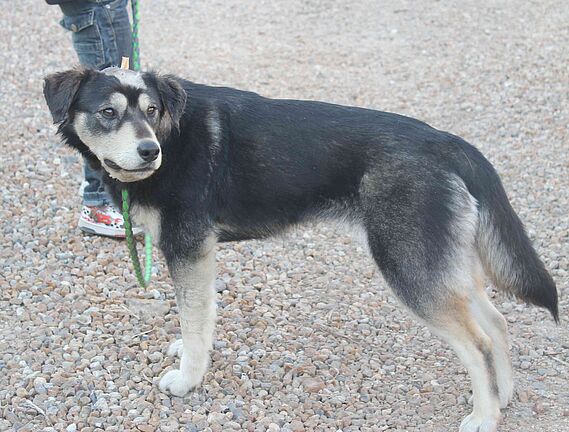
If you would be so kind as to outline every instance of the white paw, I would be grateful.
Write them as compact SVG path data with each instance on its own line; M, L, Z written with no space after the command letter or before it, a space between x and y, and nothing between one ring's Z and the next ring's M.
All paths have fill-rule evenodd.
M176 356L181 358L183 351L183 343L182 339L178 339L170 345L167 351L167 355L171 357L175 357Z
M500 418L499 414L493 417L491 416L477 416L472 413L464 418L460 426L459 432L497 432Z
M499 394L500 404L500 408L502 409L506 408L511 401L513 397L514 389L513 383L509 382L507 386L501 387L500 388Z
M161 390L165 392L169 392L175 396L181 397L188 393L192 388L198 385L201 381L201 379L197 382L192 382L191 376L187 374L183 374L180 369L175 369L167 372L160 380L159 386Z

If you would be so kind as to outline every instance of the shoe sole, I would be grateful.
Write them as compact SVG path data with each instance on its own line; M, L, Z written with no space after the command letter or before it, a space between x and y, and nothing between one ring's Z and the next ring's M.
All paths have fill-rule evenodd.
M91 222L84 219L80 217L78 225L81 230L86 233L90 234L123 239L126 237L124 229L118 229L104 226L104 225ZM141 234L144 232L139 228L134 227L133 230L133 234L136 236Z
M103 225L95 223L90 222L80 218L78 225L82 231L90 234L116 238L125 238L125 231L114 228L109 228Z

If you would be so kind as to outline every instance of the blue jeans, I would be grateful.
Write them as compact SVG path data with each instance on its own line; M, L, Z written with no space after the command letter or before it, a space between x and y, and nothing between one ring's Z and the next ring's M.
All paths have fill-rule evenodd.
M128 0L76 0L71 2L59 4L64 16L60 23L62 27L72 32L72 42L80 62L84 66L100 70L107 67L120 65L122 55L131 57L132 51L132 39L131 26L127 10ZM84 174L87 184L83 193L83 200L85 205L94 206L101 206L112 202L104 188L102 180L103 172L101 168L93 166L84 158Z

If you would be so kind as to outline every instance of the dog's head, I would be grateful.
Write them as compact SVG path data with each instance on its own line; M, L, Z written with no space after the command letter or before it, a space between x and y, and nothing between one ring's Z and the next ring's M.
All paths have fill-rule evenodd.
M160 166L162 162L161 142L173 129L177 129L186 104L186 93L176 78L148 73L141 74L137 72L113 67L100 72L87 69L78 69L57 73L46 77L44 85L44 95L55 123L60 125L59 130L70 144L74 145L84 152L93 153L110 176L124 182L132 182L142 180L152 175ZM71 139L69 135L76 135L77 139Z

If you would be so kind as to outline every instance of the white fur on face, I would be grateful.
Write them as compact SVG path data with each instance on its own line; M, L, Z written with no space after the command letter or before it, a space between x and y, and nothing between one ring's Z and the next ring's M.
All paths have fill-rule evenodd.
M100 161L105 169L112 177L124 182L132 182L142 180L150 176L161 165L162 153L160 152L157 159L153 161L146 171L126 171L129 170L136 170L146 165L146 163L140 156L137 149L140 138L137 138L133 125L129 122L125 122L118 130L114 130L104 133L95 133L89 129L88 124L87 116L94 115L81 112L76 115L74 122L74 127L78 136L97 157ZM158 141L151 127L147 125L148 132L147 138L151 139L158 143ZM120 166L122 170L112 168L104 161L106 159L110 160Z
M123 115L126 110L128 103L126 96L120 93L114 93L110 96L109 101L109 106L116 110L120 117L124 116Z
M151 105L152 101L150 97L146 94L142 93L139 97L138 103L141 111L146 112L149 106Z

